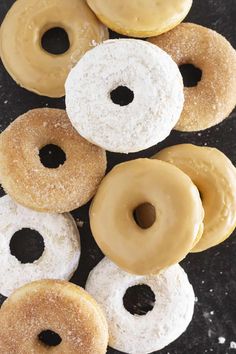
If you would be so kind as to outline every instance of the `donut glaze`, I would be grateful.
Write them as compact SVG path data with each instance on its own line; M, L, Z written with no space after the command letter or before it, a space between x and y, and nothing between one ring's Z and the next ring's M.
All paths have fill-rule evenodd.
M116 32L121 34L133 37L149 37L161 34L171 29L179 24L187 15L192 5L192 0L131 0L127 1L119 0L87 0L88 5L89 5L99 19L110 28Z
M204 231L199 241L194 247L192 252L198 252L203 251L222 242L230 236L236 226L236 169L228 158L222 152L215 148L203 147L187 144L182 144L170 147L159 152L159 153L153 157L171 163L179 168L189 176L200 192L205 213L204 222Z
M21 86L38 94L53 97L62 97L65 93L64 84L67 76L70 70L86 51L109 37L107 29L101 24L84 1L80 0L17 0L13 5L7 14L1 26L0 43L1 58L5 67L14 80ZM56 27L61 28L65 30L69 38L70 46L66 52L58 55L52 54L44 50L41 43L42 36L49 30Z
M139 159L117 165L103 180L94 199L90 208L90 224L93 235L98 245L106 256L116 263L121 268L131 273L142 275L149 274L155 274L165 268L182 260L192 248L201 231L204 214L199 193L190 178L177 168L170 164L157 160ZM133 215L135 209L140 205L148 202L155 208L156 217L155 221L151 227L144 229L137 224Z

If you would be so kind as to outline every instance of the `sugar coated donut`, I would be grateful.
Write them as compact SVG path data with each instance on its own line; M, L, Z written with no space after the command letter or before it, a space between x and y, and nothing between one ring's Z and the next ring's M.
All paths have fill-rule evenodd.
M210 29L191 23L182 23L170 32L157 37L151 38L150 41L169 53L175 61L180 66L187 64L191 64L202 71L202 75L201 79L195 87L185 87L185 105L181 117L176 126L176 129L182 131L199 131L213 126L221 122L229 115L236 105L236 51L224 37L218 33Z
M5 18L1 27L0 44L1 58L5 67L14 80L23 87L38 94L53 97L60 97L65 95L64 84L67 76L71 68L88 49L108 38L108 31L97 19L89 8L84 0L18 0L13 5ZM41 42L43 35L49 30L56 27L64 29L67 33L70 43L70 47L65 53L56 55L50 53L43 49Z
M158 160L140 159L117 165L103 180L94 199L90 209L90 222L92 232L97 243L103 252L120 267L128 272L141 275L148 274L154 274L165 268L182 260L192 248L202 229L202 223L204 215L199 193L189 177L180 170L172 165ZM154 209L154 217L150 225L143 225L135 220L135 211L145 204Z
M230 236L236 226L236 169L228 158L221 152L214 148L196 146L189 144L181 144L175 146L169 147L158 153L155 158L171 163L178 167L190 177L199 190L205 212L204 225L204 231L200 240L193 249L193 253L203 251L220 243Z
M0 261L1 265L0 272L0 293L8 297L13 291L21 286L34 280L50 278L53 279L63 279L68 280L72 276L78 265L80 254L80 242L79 233L73 218L68 214L53 214L39 213L23 207L14 203L8 196L0 197ZM44 249L40 258L31 263L22 263L16 256L11 254L10 245L15 234L22 229L29 229L37 231L43 238Z
M104 310L108 322L110 338L109 345L118 350L132 354L146 354L161 349L178 338L186 329L192 319L194 307L194 292L185 272L178 264L164 270L161 274L154 276L134 276L123 271L107 259L105 258L92 270L87 281L86 290L94 297ZM128 288L133 287L139 285L145 285L150 287L155 296L154 308L145 315L133 315L124 308L124 296Z
M70 73L66 82L66 105L68 115L73 125L79 133L89 141L110 151L128 153L142 150L156 144L167 137L179 118L183 107L183 81L177 66L167 54L155 46L143 41L131 39L120 39L107 41L86 53Z
M0 135L0 177L2 185L6 192L16 201L24 206L40 211L49 212L67 212L79 207L87 202L94 194L99 184L105 173L106 167L106 156L104 150L91 144L84 139L73 129L65 111L56 109L35 109L28 112L17 119ZM42 148L50 144L58 146L64 150L66 161L57 168L47 168L41 163L39 152Z
M100 20L110 28L115 31L122 34L135 37L151 37L165 32L171 29L180 23L187 15L192 5L192 0L130 0L125 2L122 0L87 0L88 4Z
M101 309L88 293L81 288L73 284L64 281L48 280L42 280L25 285L12 294L10 298L5 301L1 309L0 324L1 328L0 335L0 352L7 354L41 354L50 352L64 354L105 354L108 341L108 330L105 318ZM54 347L46 345L44 339L48 331L52 331L57 337L57 345L54 341Z

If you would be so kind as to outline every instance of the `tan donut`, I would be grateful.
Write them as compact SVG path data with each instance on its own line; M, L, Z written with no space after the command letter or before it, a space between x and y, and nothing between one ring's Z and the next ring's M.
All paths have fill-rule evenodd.
M115 31L124 35L143 38L144 37L151 37L166 32L179 24L187 15L192 5L192 0L131 0L127 1L121 0L87 0L88 4L100 20L110 28Z
M64 281L48 280L44 280L28 284L16 291L2 306L0 320L0 352L6 354L45 354L50 352L64 354L105 354L108 342L108 329L106 321L102 311L93 298L83 289L73 284ZM52 331L60 336L61 342L56 346L48 346L40 340L43 331Z
M131 273L142 275L147 274L155 274L165 268L182 260L193 247L201 232L204 214L199 193L189 177L180 170L169 163L147 159L139 159L121 164L115 167L103 180L94 199L90 209L90 224L95 240L105 255L123 269ZM155 217L150 225L140 225L135 221L134 212L146 202L155 210Z
M236 169L228 158L221 152L214 148L196 146L189 144L182 144L170 147L163 150L153 157L173 164L179 168L190 177L199 190L202 198L203 207L205 212L204 225L204 231L198 243L197 241L192 251L197 252L203 251L222 242L230 236L236 226Z
M202 70L202 78L195 87L185 87L185 105L180 119L175 128L181 131L199 131L213 126L221 122L229 115L236 105L236 53L234 49L226 39L218 33L210 29L191 23L182 23L171 31L160 36L152 38L148 41L155 44L169 53L179 66L186 64L191 64Z
M64 110L42 108L30 111L16 119L0 136L0 177L2 185L6 192L17 202L22 205L38 211L51 212L56 212L60 213L73 210L88 202L95 192L99 184L105 173L106 167L106 155L104 150L88 142L77 133L72 126ZM60 147L64 151L66 158L65 162L57 168L47 168L41 163L39 155L39 149L49 144L53 144Z
M98 43L109 37L107 29L101 24L89 8L84 0L18 0L13 5L4 19L1 30L0 39L0 48L3 63L5 67L14 80L23 87L38 94L53 97L60 97L65 95L64 84L67 76L71 68L82 57L85 52ZM67 32L69 39L70 47L65 53L57 55L49 53L42 48L41 41L43 35L50 29L56 27L62 28Z

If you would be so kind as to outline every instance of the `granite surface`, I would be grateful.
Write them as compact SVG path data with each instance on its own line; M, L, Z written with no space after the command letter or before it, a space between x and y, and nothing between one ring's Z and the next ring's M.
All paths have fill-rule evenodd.
M236 278L235 274L236 268L236 235L232 235L228 240L219 246L200 254L190 254L181 264L187 272L195 290L196 298L195 314L192 322L185 333L175 342L158 353L163 354L201 354L205 353L224 354L236 353L232 343L236 341ZM236 166L236 111L234 111L229 118L219 125L199 133L182 133L174 131L165 141L150 149L136 154L125 155L108 153L108 167L109 171L117 163L139 157L149 157L164 147L179 143L191 143L216 147L223 151L232 161ZM50 107L65 108L64 99L50 99L46 97L40 97L17 86L0 63L0 131L4 130L17 116L33 108L46 106ZM236 0L195 0L187 20L212 28L225 36L236 49ZM82 254L78 270L71 280L84 287L89 272L98 262L102 257L102 253L97 247L92 237L89 225L88 212L88 205L72 213L74 217L84 222L80 229L82 245ZM0 0L0 21L2 21L7 11L14 1L10 0ZM109 348L108 353L114 354L119 352ZM112 37L118 37L113 32ZM219 340L220 336L224 338Z

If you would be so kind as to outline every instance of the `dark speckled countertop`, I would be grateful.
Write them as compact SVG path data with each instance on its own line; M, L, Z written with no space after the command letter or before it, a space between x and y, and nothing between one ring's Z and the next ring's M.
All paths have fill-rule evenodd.
M192 322L185 333L176 341L158 353L163 354L202 354L206 353L223 354L236 354L236 349L230 348L230 343L236 342L236 235L232 235L228 240L219 246L200 254L190 254L181 264L186 271L195 290L196 298L195 314ZM150 149L136 154L125 155L108 153L108 164L110 170L117 163L139 157L149 157L164 147L179 143L191 143L216 147L223 151L232 161L236 166L236 111L234 111L229 118L219 125L200 133L182 133L173 131L165 141ZM17 86L0 63L0 131L4 130L17 116L33 108L46 106L50 107L65 108L64 99L51 99L33 94ZM236 0L193 0L194 4L187 18L188 21L200 24L216 30L227 38L236 49ZM74 217L84 221L83 227L80 228L82 247L82 254L78 270L73 277L72 281L84 287L89 272L98 262L102 258L102 254L95 244L90 231L88 216L88 205L78 210L73 212ZM0 20L2 21L13 0L0 0ZM219 344L219 337L225 338L225 343ZM119 352L109 348L108 353L114 354ZM112 37L118 37L113 32Z

